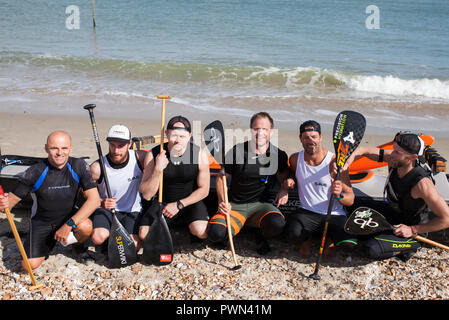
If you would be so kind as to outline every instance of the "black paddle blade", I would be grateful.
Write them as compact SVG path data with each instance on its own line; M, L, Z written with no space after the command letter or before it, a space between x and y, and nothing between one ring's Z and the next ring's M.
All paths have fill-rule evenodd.
M344 230L349 234L358 235L368 235L388 230L392 230L393 228L383 215L373 209L366 207L360 207L353 211L353 212L348 219L345 224Z
M207 148L216 161L221 165L224 163L224 148L225 150L224 141L224 130L221 121L217 120L211 123L205 127L203 135L204 137L205 144Z
M366 118L361 114L354 111L343 111L338 114L333 126L333 140L336 156L337 157L336 162L338 168L342 169L347 159L359 145L362 140L366 126Z
M114 213L112 219L112 224L109 238L108 243L108 256L110 267L114 268L118 268L128 266L134 264L137 260L137 253L135 245L133 240L127 231L118 220Z
M165 219L162 215L161 210L159 210L158 214L150 228L149 234L145 239L143 247L143 258L145 263L149 264L160 265L158 266L170 264L173 260L173 245L171 235Z

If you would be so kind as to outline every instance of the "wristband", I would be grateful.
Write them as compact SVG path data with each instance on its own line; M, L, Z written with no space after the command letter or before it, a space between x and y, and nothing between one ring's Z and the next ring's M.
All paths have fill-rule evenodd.
M344 194L342 193L340 193L339 197L334 198L337 200L340 200L344 198Z

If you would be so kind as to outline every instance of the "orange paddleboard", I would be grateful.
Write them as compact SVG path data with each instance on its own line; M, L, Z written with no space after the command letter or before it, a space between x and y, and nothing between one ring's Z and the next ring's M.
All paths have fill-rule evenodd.
M355 161L350 165L349 170L350 174L353 172L370 170L373 169L385 166L387 165L387 162L382 162L380 163L367 158L368 157L361 157ZM429 135L420 135L420 138L424 141L426 145L432 145L435 140L433 136ZM392 150L394 142L392 141L385 144L379 146L377 147L386 150Z

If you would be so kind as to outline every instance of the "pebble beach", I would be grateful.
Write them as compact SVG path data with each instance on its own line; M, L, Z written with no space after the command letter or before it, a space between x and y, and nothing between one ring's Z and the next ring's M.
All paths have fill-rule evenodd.
M424 246L406 263L396 258L379 261L373 261L366 258L358 247L353 253L337 252L335 258L323 261L319 274L322 280L318 281L307 278L314 270L320 239L316 238L312 244L312 257L305 259L298 256L298 247L287 243L284 238L275 239L270 242L272 251L264 256L257 254L253 229L245 229L233 239L238 261L243 267L237 271L231 271L234 264L230 249L213 247L209 242L191 243L186 227L179 226L171 229L175 253L173 262L165 266L146 265L141 258L136 264L120 269L109 269L106 257L91 245L82 258L73 252L71 246L57 245L48 259L34 273L36 281L45 285L37 290L28 290L32 283L28 273L20 268L21 256L5 214L0 213L0 300L42 300L83 301L108 300L112 301L161 300L179 303L183 301L270 301L338 301L349 300L354 301L445 300L449 299L447 280L449 275L448 252L438 248ZM97 158L95 146L87 118L29 115L3 114L2 119L11 119L0 128L3 154L16 154L45 157L43 146L47 135L52 129L65 128L72 136L73 156L89 156L89 162ZM158 134L158 121L128 120L98 117L97 121L103 152L107 151L107 143L102 138L112 124L123 123L131 128L134 136ZM12 210L16 225L22 238L28 230L29 210L18 206ZM290 154L298 149L296 133L279 130L279 145ZM361 144L378 145L389 140L388 136L376 136L367 134ZM443 156L448 156L446 139L439 139L434 143ZM328 133L324 133L324 144L331 149ZM379 168L375 174L385 174L384 168ZM224 120L225 126L233 126ZM32 127L35 131L25 130Z

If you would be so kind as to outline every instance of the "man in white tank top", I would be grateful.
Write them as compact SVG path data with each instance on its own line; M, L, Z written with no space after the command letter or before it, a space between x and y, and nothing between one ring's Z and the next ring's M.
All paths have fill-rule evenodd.
M115 208L119 220L124 227L130 234L134 241L137 251L141 248L142 244L138 236L138 231L140 219L142 215L142 200L139 188L143 173L143 162L147 152L130 150L131 142L131 134L128 128L122 125L115 125L110 128L106 139L109 144L109 153L103 157L112 197L108 198L104 181L99 161L96 161L91 164L91 171L93 179L97 182L100 195L102 199L101 206L92 214L91 218L93 222L93 232L91 236L92 242L97 245L102 245L108 239L112 222L112 214L109 210Z
M323 148L321 144L322 140L321 127L316 121L310 120L301 124L299 137L304 150L291 155L289 160L290 166L290 178L286 179L277 196L278 205L285 204L288 199L288 189L293 188L296 182L300 203L298 210L287 217L286 230L287 238L295 243L301 243L300 256L309 258L311 254L310 249L311 235L318 232L322 232L323 222L328 209L330 195L334 194L337 200L333 204L328 230L329 237L326 246L325 253L329 258L335 254L335 245L345 247L353 247L357 245L356 238L345 233L344 226L346 219L346 212L343 206L351 206L354 201L354 194L350 182L348 171L341 171L339 180L335 181L336 170L333 153Z

